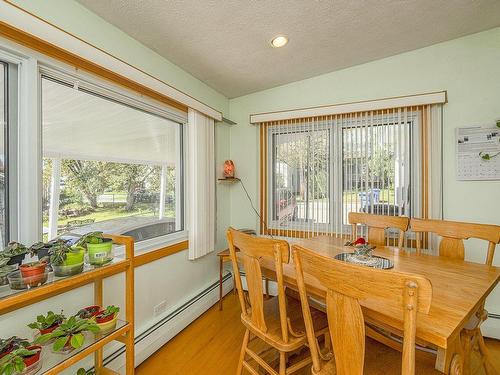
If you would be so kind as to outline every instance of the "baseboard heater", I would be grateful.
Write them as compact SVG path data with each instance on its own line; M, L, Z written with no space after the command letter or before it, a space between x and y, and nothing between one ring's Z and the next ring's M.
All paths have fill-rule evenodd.
M181 313L215 289L219 287L219 281L217 280L205 289L199 293L191 299L163 318L157 322L140 334L134 339L134 344L136 345L149 336L154 332L173 319ZM125 353L125 346L123 346L104 358L103 363L105 367L121 355ZM228 272L223 278L223 282L225 282L231 278L232 278L232 273Z

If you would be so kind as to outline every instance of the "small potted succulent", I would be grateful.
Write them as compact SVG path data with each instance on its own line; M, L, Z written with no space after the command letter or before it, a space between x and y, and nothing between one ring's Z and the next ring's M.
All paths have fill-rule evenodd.
M43 284L46 282L47 278L46 268L47 264L47 260L45 257L44 259L28 263L22 264L18 267L22 276L24 284L29 287L35 287Z
M50 262L53 268L55 276L71 276L82 272L84 264L84 249L79 247L69 247L64 240L53 245L49 250L50 256Z
M28 327L34 329L38 330L41 335L49 333L53 331L62 324L65 318L61 310L61 314L56 314L50 310L46 316L42 315L37 316L37 320L35 322L28 324Z
M39 346L29 346L16 349L6 355L0 359L0 374L6 375L34 373L41 368L41 363L40 356L42 348Z
M89 319L94 317L101 311L101 307L97 305L92 305L94 306L89 306L82 309L77 312L76 316L83 319Z
M16 336L12 336L12 337L5 339L0 339L0 358L1 358L16 349L23 348L29 346L29 342L26 339L20 338Z
M55 352L63 352L68 353L75 349L79 348L84 344L85 340L84 332L98 333L100 329L92 319L82 319L76 316L72 316L51 332L40 336L35 341L36 344L43 344L51 340L55 340L51 349Z
M107 238L103 238L102 232L91 232L82 236L76 244L76 246L81 246L87 250L89 259L89 263L93 265L101 265L105 264L109 262L113 259L112 250L112 239Z
M8 243L7 247L0 253L0 257L9 258L7 265L21 264L24 259L26 254L29 250L23 244L13 241Z
M111 305L106 308L106 309L101 311L95 316L96 322L100 329L105 332L106 331L113 330L116 326L118 316L118 312L120 311L119 307Z

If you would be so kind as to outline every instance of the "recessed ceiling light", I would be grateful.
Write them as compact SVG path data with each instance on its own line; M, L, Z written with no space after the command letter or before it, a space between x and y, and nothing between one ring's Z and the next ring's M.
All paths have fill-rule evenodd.
M272 38L271 44L273 47L278 48L285 46L288 42L288 38L285 36L278 36L273 39Z

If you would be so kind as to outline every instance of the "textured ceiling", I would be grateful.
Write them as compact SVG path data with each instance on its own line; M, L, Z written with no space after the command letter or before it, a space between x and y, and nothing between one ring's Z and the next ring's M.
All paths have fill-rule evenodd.
M78 0L81 4L201 80L231 98L415 49L495 27L500 25L500 0L494 0L249 0ZM289 44L281 49L273 49L268 42L279 33L289 35Z

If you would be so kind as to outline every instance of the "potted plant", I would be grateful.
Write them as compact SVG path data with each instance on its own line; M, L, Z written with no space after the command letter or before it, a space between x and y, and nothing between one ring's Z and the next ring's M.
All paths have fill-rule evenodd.
M28 328L37 329L40 333L42 335L49 333L53 331L62 324L65 318L61 310L61 314L56 314L50 310L46 316L42 315L37 316L37 320L35 322L28 324Z
M58 238L60 239L55 239L50 241L46 243L42 242L38 242L29 247L29 251L32 256L36 256L39 258L37 259L42 259L46 257L49 257L51 248L58 245L63 244L67 244L69 240L62 239Z
M77 371L77 375L96 375L95 369L87 370L86 370L83 368L79 368Z
M40 369L41 365L40 358L41 350L41 346L29 346L27 347L19 348L9 353L0 359L0 374L5 375L20 374L28 372L34 372Z
M76 244L76 246L80 246L86 248L89 258L89 263L93 265L102 265L107 263L111 261L113 257L112 254L112 240L108 238L103 238L102 232L91 232L82 236Z
M8 243L7 247L0 253L0 257L9 258L7 265L21 264L24 259L26 254L29 250L23 244L13 241Z
M18 336L13 336L7 339L0 339L0 358L11 352L16 349L23 348L29 346L29 342L25 339L17 337Z
M97 333L101 330L92 319L82 319L76 316L72 316L51 332L40 336L34 342L38 344L43 344L54 338L54 342L52 348L54 352L62 352L60 351L68 352L81 347L85 341L84 333L87 332Z
M118 316L118 312L120 311L119 307L111 305L106 308L106 309L101 311L95 316L96 322L99 327L102 331L108 331L114 329L116 326Z
M79 247L69 247L64 240L53 245L49 250L50 256L50 262L54 270L55 276L68 276L75 275L83 271L84 253L84 249Z
M97 305L92 305L94 306L89 306L82 309L78 311L79 312L75 315L78 316L80 318L85 319L89 319L94 317L101 311L101 307Z
M44 259L36 261L20 265L19 267L23 280L23 281L26 286L33 287L38 286L45 283L47 279L46 268L47 264L47 260Z

